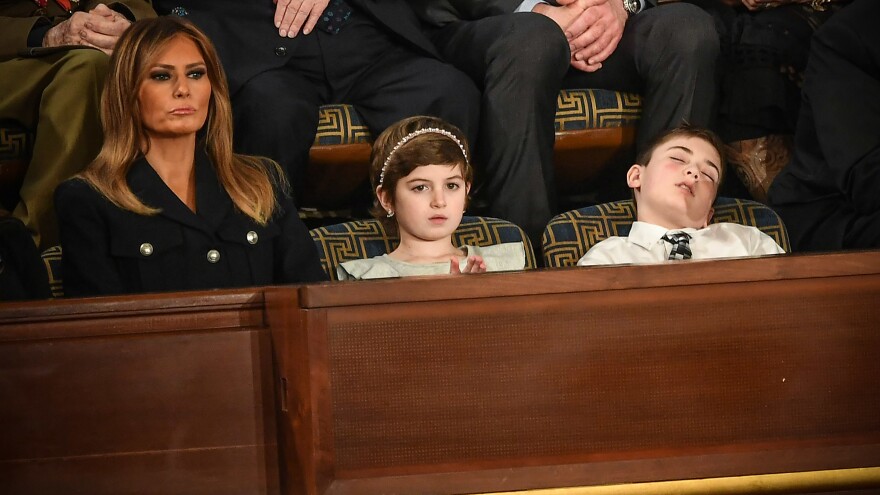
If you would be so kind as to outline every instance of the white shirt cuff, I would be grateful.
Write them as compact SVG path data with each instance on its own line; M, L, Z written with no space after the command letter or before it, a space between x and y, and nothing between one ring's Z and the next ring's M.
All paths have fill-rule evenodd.
M531 12L536 5L540 3L544 3L545 4L549 2L540 0L524 0L514 12Z

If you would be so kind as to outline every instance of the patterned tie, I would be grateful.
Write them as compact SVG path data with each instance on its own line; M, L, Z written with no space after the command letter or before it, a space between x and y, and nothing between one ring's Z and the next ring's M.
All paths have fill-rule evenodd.
M673 245L668 257L668 260L684 260L692 258L692 253L689 246L690 235L683 232L665 233L661 239L668 242Z
M351 7L343 0L332 0L323 13L316 26L320 29L330 34L337 34L343 26L344 23L350 18L352 11Z

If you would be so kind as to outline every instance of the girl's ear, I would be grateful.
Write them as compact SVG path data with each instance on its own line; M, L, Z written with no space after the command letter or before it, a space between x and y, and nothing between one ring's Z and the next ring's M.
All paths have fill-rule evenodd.
M472 184L471 183L467 183L466 186L466 195L469 195L471 188Z
M376 189L376 196L382 208L386 210L393 209L393 203L391 200L391 196L388 192L383 189L383 186L379 185Z
M638 189L641 185L641 178L643 170L643 166L637 164L633 164L627 172L626 176L627 182L628 187L632 189Z

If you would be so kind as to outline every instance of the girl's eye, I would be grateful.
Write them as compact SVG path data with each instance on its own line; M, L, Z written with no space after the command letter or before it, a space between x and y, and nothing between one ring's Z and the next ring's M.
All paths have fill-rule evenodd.
M425 185L417 185L412 188L413 191L421 192L427 190L427 186Z
M150 74L150 78L153 80L161 81L165 81L170 79L170 74L166 72L155 72Z
M447 186L448 189L452 190L456 190L460 188L460 185L456 183L448 183Z
M188 73L188 77L196 80L200 79L205 75L205 71L201 69L197 70L195 70Z

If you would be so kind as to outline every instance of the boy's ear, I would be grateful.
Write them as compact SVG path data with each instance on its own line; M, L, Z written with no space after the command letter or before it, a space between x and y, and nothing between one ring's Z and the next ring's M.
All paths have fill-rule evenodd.
M714 208L712 207L711 206L708 212L707 217L704 224L701 228L705 228L708 226L712 219L714 215Z
M632 189L637 189L641 187L641 178L642 172L644 167L637 164L633 164L627 172L626 176L627 182L628 187Z

